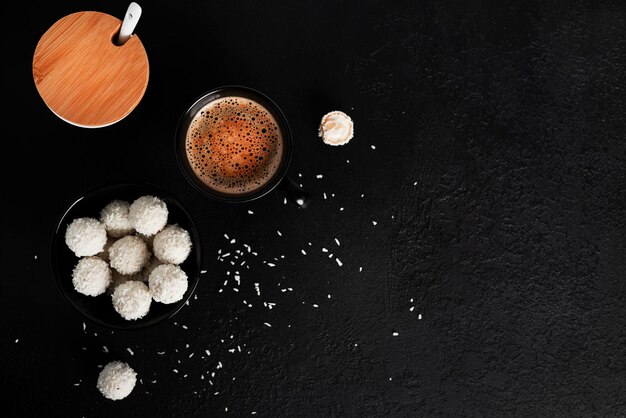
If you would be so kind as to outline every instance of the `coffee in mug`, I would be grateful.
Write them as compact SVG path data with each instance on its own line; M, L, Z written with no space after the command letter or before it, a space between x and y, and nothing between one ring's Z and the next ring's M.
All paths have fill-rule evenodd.
M287 198L302 208L307 206L312 197L300 185L286 175L292 154L293 142L290 127L284 114L275 102L263 94L251 88L240 86L223 86L208 92L196 100L181 117L176 132L176 156L180 167L187 180L199 191L211 198L225 202L244 202L256 199L277 188L285 192Z
M187 158L194 173L206 186L221 193L232 194L250 193L262 187L273 178L280 167L284 152L282 133L276 120L268 110L258 103L249 98L229 96L210 102L199 111L191 121L187 131L185 147Z

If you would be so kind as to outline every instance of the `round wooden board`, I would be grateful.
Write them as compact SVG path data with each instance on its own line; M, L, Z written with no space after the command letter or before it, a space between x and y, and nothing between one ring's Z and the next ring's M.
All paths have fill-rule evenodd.
M123 46L117 46L114 41L121 26L121 21L113 16L98 12L88 11L71 14L62 18L47 30L38 43L34 54L32 67L34 80L38 91L47 106L60 118L77 126L94 128L110 125L124 118L135 108L142 98L146 90L149 76L149 66L147 54L138 36L134 34Z

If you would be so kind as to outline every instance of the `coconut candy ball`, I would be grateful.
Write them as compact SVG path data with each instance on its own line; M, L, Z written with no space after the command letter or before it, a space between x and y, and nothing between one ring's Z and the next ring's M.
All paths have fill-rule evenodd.
M155 268L149 276L149 286L152 297L155 301L167 304L174 303L182 299L188 287L188 281L186 273L177 265L168 264L164 264Z
M73 220L67 227L65 235L65 240L66 244L74 253L77 257L93 256L102 251L107 241L106 230L103 224L94 218L82 217Z
M192 245L189 232L177 225L169 225L155 235L153 242L153 251L155 256L164 263L177 264L181 264L188 256L191 250Z
M128 396L132 391L136 383L136 372L126 363L119 361L114 361L109 363L103 368L99 374L97 382L97 387L104 397L111 400L119 400Z
M152 298L148 286L140 281L128 281L119 285L114 291L112 297L112 302L115 310L126 320L135 320L143 317L148 313L151 303Z
M138 232L149 237L157 233L167 224L168 214L168 210L164 201L157 197L148 195L137 198L129 207L129 220L132 227Z
M100 213L100 220L104 225L107 232L110 237L117 238L130 234L134 231L129 220L129 209L130 205L128 202L121 200L113 200L102 209Z
M122 274L132 274L139 273L142 268L149 262L150 254L144 241L136 236L131 235L121 238L113 243L109 249L110 266Z
M341 111L333 111L324 115L321 120L318 132L319 136L323 138L323 142L332 146L337 146L347 144L352 139L354 131L354 125L352 120L348 115Z
M82 294L89 296L97 296L105 292L111 281L112 274L108 264L100 258L95 256L88 256L90 257L81 258L75 267L72 274L72 280L75 290Z

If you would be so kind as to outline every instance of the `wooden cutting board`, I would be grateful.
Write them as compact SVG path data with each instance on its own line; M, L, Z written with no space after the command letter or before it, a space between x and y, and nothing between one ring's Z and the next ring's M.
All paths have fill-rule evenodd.
M40 95L50 110L62 119L77 126L93 128L110 125L124 118L138 105L146 90L149 76L149 66L147 54L138 36L134 34L122 47L115 44L122 21L105 13L86 11L71 14L62 18L47 30L38 43L34 54L32 67L35 84Z

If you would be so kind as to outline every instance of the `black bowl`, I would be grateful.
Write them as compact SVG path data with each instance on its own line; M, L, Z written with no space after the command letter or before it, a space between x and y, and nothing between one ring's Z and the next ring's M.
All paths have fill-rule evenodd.
M113 329L138 329L156 325L175 315L184 305L195 291L200 276L201 258L201 245L198 231L190 215L177 199L167 192L155 186L146 184L113 184L99 187L91 190L75 201L64 213L58 223L53 234L51 246L51 256L52 270L59 289L67 301L83 316L96 323ZM169 212L168 224L177 224L189 232L192 242L192 249L190 255L180 266L187 275L189 282L188 288L181 301L171 304L164 304L152 301L149 312L142 318L135 320L126 320L119 315L113 307L110 294L104 294L93 297L84 295L76 291L72 283L72 272L79 259L65 244L65 234L68 224L78 217L92 217L98 219L101 211L109 202L116 199L125 200L131 203L136 199L145 195L157 196L166 203Z

